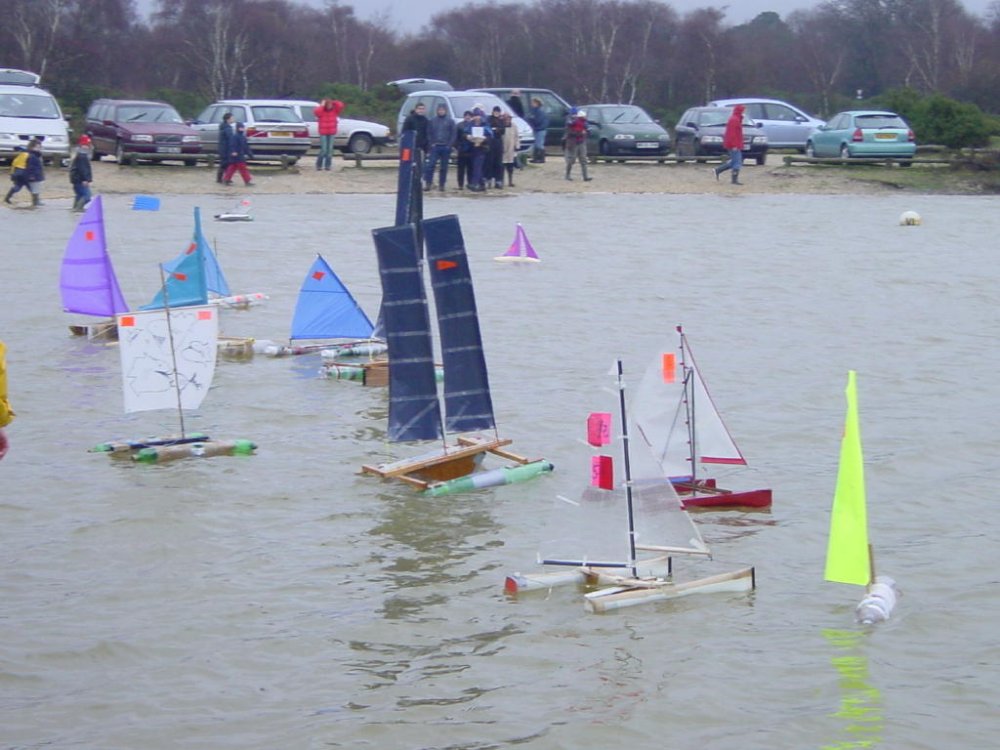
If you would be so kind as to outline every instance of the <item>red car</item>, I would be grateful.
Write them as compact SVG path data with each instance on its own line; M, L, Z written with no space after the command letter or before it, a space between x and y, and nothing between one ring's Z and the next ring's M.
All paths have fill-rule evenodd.
M113 154L121 165L140 160L160 161L167 160L179 160L190 166L195 165L202 153L201 139L197 131L186 124L174 108L167 103L152 101L97 99L88 108L85 131L92 139L94 160Z

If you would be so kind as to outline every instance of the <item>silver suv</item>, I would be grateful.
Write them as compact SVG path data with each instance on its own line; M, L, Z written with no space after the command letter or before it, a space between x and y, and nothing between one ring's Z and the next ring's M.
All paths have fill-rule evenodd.
M247 139L255 160L279 160L284 165L292 165L310 149L310 139L307 125L287 100L275 100L256 99L252 100L222 100L207 107L190 125L199 132L204 151L208 153L217 153L219 125L227 111L233 115L233 123L242 122L246 127Z
M499 106L502 112L511 114L513 123L517 126L519 138L519 150L526 150L531 148L534 142L534 134L527 122L514 114L508 105L494 94L473 90L464 91L420 91L408 95L400 109L397 122L397 133L401 134L404 120L417 104L423 103L426 107L426 114L428 118L435 116L439 104L444 104L452 117L458 122L462 120L464 111L472 111L477 105L489 116L495 106Z
M784 101L759 98L734 98L711 101L707 106L731 107L737 104L743 104L746 108L745 115L758 123L763 132L767 137L768 147L772 149L794 149L804 153L809 135L825 121L812 117L800 109Z

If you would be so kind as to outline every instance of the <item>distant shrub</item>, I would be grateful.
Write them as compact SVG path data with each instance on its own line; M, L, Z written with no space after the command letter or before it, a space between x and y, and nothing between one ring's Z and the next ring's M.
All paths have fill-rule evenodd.
M878 97L879 105L896 112L909 122L919 143L944 145L950 148L977 147L987 146L996 127L993 121L974 104L956 101L940 94L923 96L911 89L898 89Z

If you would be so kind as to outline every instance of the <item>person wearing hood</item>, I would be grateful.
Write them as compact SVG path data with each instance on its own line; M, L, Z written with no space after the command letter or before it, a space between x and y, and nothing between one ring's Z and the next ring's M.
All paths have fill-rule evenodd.
M428 120L427 131L428 146L429 152L424 176L425 190L429 190L433 187L435 168L440 160L439 190L444 192L451 152L456 143L457 125L455 121L448 113L447 106L443 102L436 107L436 115Z
M344 103L340 100L324 98L313 112L317 122L317 128L319 135L319 151L316 162L316 171L323 169L330 172L332 165L332 158L335 137L337 133L339 116L344 108Z
M566 164L565 179L572 180L571 173L574 162L579 159L583 181L591 181L587 173L587 138L588 134L585 110L579 110L572 108L566 122L564 152Z
M77 149L70 166L69 178L73 188L75 198L73 206L73 210L78 212L83 211L91 199L91 193L90 186L93 180L90 156L91 148L91 138L86 134L82 134L79 139Z
M736 104L727 122L723 138L723 147L728 151L729 157L727 161L714 169L715 176L717 180L722 172L732 170L731 182L735 185L742 185L739 179L742 163L742 151L744 143L743 130L743 115L746 108L741 104Z

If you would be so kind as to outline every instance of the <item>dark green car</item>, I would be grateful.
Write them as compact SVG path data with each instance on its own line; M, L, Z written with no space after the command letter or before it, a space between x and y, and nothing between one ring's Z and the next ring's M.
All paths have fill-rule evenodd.
M588 123L588 154L608 156L665 156L670 152L671 140L669 132L658 123L642 108L632 104L596 104L579 107L585 112Z

